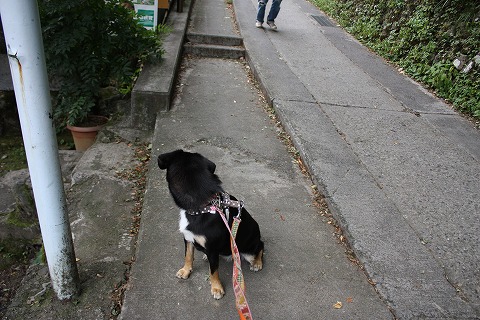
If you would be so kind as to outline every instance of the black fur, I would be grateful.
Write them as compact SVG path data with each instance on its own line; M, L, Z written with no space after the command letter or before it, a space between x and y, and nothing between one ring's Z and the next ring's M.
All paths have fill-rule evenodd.
M206 206L214 194L223 191L220 179L214 173L216 165L208 159L197 153L189 153L182 150L177 150L172 152L160 155L158 158L158 165L160 169L167 169L167 174L166 178L170 192L176 204L181 208L187 210L196 210Z
M182 209L187 210L198 211L204 208L214 198L217 193L222 192L221 181L215 173L216 165L211 161L199 154L178 150L163 154L158 157L159 168L167 170L166 178L170 192L176 204ZM231 255L229 232L218 214L205 213L194 215L185 214L189 224L186 229L196 236L203 236L206 240L204 246L196 241L194 241L195 248L205 253L209 261L211 274L218 270L219 255ZM241 213L241 221L236 238L236 242L240 253L260 258L260 262L257 267L250 261L252 269L256 271L261 269L264 244L261 239L260 230L258 224L244 207ZM238 213L238 208L231 208L229 222L230 228L234 218ZM237 200L234 196L230 196L232 200ZM189 243L185 240L186 248Z

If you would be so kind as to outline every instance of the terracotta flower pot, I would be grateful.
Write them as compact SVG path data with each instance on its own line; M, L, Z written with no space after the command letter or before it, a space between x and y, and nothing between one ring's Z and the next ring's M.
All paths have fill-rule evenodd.
M67 125L67 128L71 131L74 141L75 147L77 151L84 151L88 149L95 141L98 131L108 122L108 118L101 116L88 116L88 121L83 125L73 126Z

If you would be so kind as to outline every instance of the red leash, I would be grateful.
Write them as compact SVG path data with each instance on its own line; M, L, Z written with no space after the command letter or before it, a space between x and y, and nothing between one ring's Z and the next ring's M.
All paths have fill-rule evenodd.
M232 281L235 295L236 299L236 304L237 310L239 314L240 320L253 320L250 309L245 295L245 287L243 275L241 267L241 263L240 254L237 246L235 242L236 233L237 233L239 225L241 221L238 217L234 217L233 220L232 229L230 230L228 223L222 211L218 207L214 206L215 210L222 218L230 234L231 238L231 247L233 262L233 270Z

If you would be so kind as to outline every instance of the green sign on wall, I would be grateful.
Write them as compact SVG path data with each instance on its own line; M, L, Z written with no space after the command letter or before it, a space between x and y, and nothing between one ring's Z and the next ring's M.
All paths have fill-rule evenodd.
M156 28L157 24L158 4L157 0L135 0L134 3L135 10L138 15L139 23L143 26L148 29L152 29Z
M155 13L153 10L150 10L140 9L136 11L139 16L139 20L140 24L147 28L152 28L154 27Z

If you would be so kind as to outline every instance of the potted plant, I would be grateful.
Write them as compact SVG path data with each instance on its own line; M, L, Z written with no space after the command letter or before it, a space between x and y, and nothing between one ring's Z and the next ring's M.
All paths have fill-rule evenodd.
M58 83L58 94L54 102L53 114L56 125L59 129L80 127L92 120L92 114L99 114L99 106L102 99L100 92L104 87L115 87L117 91L125 95L130 91L143 62L147 59L157 59L162 55L161 38L153 31L143 28L136 19L135 12L127 8L124 0L79 0L75 1L53 0L40 0L39 3L47 67L51 79Z

